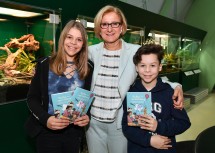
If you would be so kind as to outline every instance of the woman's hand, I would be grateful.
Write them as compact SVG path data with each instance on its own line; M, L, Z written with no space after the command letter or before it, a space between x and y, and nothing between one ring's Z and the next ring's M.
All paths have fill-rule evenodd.
M70 118L63 117L59 119L54 116L52 116L48 118L47 123L47 127L52 130L59 130L64 128L68 126L70 122L69 119Z
M154 132L155 132L155 131L157 128L157 123L158 125L157 121L158 120L156 120L150 116L148 115L143 115L139 117L138 122L140 126L140 128Z
M85 126L89 123L90 119L89 121L89 116L88 115L84 115L80 117L76 119L75 118L74 125L77 125L82 127Z
M170 146L171 140L167 137L159 135L153 135L151 138L150 142L151 146L157 149L167 149L171 147L173 146L171 144Z
M174 102L174 104L173 104L176 109L183 109L184 98L183 95L183 91L181 86L176 86L175 90L174 88L174 93L172 97L172 98Z

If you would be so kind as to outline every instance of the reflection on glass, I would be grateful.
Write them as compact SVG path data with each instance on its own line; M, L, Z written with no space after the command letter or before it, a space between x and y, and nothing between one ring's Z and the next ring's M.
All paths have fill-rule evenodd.
M199 60L201 51L200 47L201 45L201 41L188 38L184 38L183 40L182 38L182 48L177 51L177 55L179 59L181 68L183 71L196 69L199 68Z

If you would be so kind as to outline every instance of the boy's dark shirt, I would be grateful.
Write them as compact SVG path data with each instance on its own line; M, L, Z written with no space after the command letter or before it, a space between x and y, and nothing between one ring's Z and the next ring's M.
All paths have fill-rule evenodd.
M153 112L152 112L156 117L157 122L158 120L158 125L156 131L154 132L160 135L167 136L172 140L171 145L174 147L167 150L156 149L150 146L150 141L152 134L148 131L144 130L139 127L128 126L127 121L127 108L126 97L123 102L123 106L124 112L122 122L122 126L123 132L126 137L128 140L128 153L174 153L177 151L175 150L176 144L175 135L179 134L183 132L189 128L191 124L188 116L185 110L179 110L174 108L172 98L173 93L173 89L166 83L163 83L161 79L159 78L158 77L156 86L150 91L152 96L152 106ZM146 88L142 85L141 80L142 79L137 79L134 83L130 88L129 92L147 92ZM155 111L154 106L155 103L161 104L161 113ZM160 108L155 108L158 109Z

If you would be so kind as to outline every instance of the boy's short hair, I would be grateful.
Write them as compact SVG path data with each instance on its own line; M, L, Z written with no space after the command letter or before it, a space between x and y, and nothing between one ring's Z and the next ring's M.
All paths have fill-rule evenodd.
M158 58L160 64L162 60L164 55L163 48L161 45L155 44L145 44L139 48L133 57L133 62L136 66L142 59L141 56L143 55L156 54Z

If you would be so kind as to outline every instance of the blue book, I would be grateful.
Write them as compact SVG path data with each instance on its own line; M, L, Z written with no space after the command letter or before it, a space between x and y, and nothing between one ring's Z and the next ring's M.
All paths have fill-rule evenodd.
M76 88L74 91L63 92L61 93L51 94L51 97L53 105L55 117L59 118L63 117L67 117L70 119L70 123L73 123L75 119L87 113L88 110L93 100L95 95L93 92L77 87Z
M142 115L151 115L152 113L152 107L151 96L151 92L127 92L126 99L127 97L127 116L128 126L139 126L138 122L138 118Z

